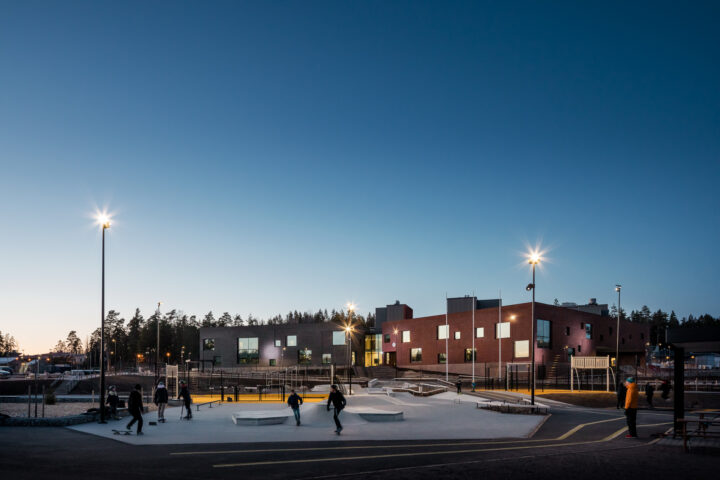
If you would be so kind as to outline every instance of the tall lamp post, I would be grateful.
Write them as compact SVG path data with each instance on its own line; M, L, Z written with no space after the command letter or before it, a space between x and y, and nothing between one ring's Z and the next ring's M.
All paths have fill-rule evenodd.
M100 403L100 423L105 424L105 379L105 317L105 231L112 225L109 217L105 212L97 214L97 221L100 225L102 229L102 256L101 301L101 321L100 370L100 395L99 399Z
M393 346L395 349L395 377L397 380L398 374L398 367L399 351L398 353L399 347L397 341L398 329L394 328L393 332L395 341L393 342Z
M347 324L345 328L347 341L347 356L348 368L347 372L349 387L349 392L352 396L352 389L351 376L350 372L352 367L351 341L352 325L352 316L356 306L354 303L350 303L347 305L348 311L348 317Z
M535 270L536 266L540 261L540 254L537 252L532 252L529 256L528 263L532 265L532 283L528 284L526 288L527 291L532 291L531 323L531 338L530 342L531 358L530 386L531 388L531 405L535 405L534 401L535 397L535 325L536 321L535 316Z
M157 302L156 319L156 327L157 332L156 339L156 351L155 380L156 385L159 378L159 364L160 348L159 350L160 342L160 307L163 302Z
M620 324L621 308L620 304L621 296L621 290L622 286L620 284L616 284L615 291L617 292L618 296L617 324L616 327L616 358L615 362L616 372L616 376L615 380L617 389L618 378L620 374L619 366L619 340Z

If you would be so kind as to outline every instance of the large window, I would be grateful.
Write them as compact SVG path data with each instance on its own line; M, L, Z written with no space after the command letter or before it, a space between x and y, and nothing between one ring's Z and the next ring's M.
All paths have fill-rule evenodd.
M476 338L483 338L484 336L484 327L477 327L476 330Z
M447 363L447 358L446 353L439 353L438 356L438 364L443 364Z
M289 347L293 347L297 346L297 336L295 335L288 335L286 338L286 346Z
M586 339L592 339L592 324L588 323L585 324L585 329Z
M203 350L206 351L211 351L215 349L215 339L213 338L205 338L207 339L203 339Z
M521 341L515 341L514 348L515 349L514 356L517 358L524 358L529 357L529 340L523 340Z
M344 331L333 331L332 336L332 344L335 345L345 345L346 343L346 335Z
M467 348L466 350L465 348L465 354L464 356L465 362L473 362L476 358L476 349Z
M410 331L403 331L402 334L402 342L404 343L408 343L411 341L410 338Z
M298 350L298 364L304 365L308 365L311 364L312 356L312 351L306 348Z
M495 324L495 338L510 338L510 322L504 322Z
M420 348L412 348L410 352L410 361L413 363L418 363L422 361L422 349Z
M551 322L546 320L537 319L537 344L538 348L551 348Z
M448 339L449 337L449 326L447 325L438 325L437 328L437 339L441 340L444 339Z
M238 347L237 358L238 364L258 364L259 362L258 337L252 338L238 338Z

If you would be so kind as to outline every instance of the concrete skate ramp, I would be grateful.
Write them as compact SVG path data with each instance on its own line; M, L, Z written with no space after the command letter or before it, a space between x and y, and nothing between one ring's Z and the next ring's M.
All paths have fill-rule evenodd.
M300 407L302 425L310 427L335 427L333 416L333 409L327 411L325 404L306 404ZM348 425L359 425L369 423L359 415L350 411L346 408L341 413L339 418L343 426Z
M231 417L233 421L236 425L273 425L285 423L289 415L285 413L276 410L272 411L262 410L255 410L253 411L246 411L233 413Z

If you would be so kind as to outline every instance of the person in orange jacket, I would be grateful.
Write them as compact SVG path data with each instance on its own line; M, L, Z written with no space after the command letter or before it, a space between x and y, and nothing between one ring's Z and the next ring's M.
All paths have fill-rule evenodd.
M637 420L638 390L637 384L634 377L628 377L625 383L627 390L625 404L625 413L627 418L628 432L625 438L637 438L636 422Z

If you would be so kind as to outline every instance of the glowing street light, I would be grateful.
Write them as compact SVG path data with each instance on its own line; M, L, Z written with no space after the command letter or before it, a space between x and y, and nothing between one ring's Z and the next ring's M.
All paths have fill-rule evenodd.
M345 327L347 347L347 359L348 365L347 374L349 386L349 392L352 396L352 389L351 376L350 372L352 363L351 355L351 344L352 322L352 316L357 306L352 302L347 304L348 312L348 317L347 322Z
M96 213L96 221L102 230L102 258L101 303L101 343L100 347L101 357L100 365L101 369L100 388L100 423L105 424L105 378L105 331L104 327L105 319L105 230L109 229L111 225L111 220L110 216L106 211Z
M531 405L534 405L535 391L535 325L536 321L535 316L535 273L536 265L540 263L541 259L540 253L536 250L528 253L528 262L532 267L532 283L528 284L526 288L527 291L532 291L531 323L531 338L530 342L531 356L531 376L530 380L531 394Z

